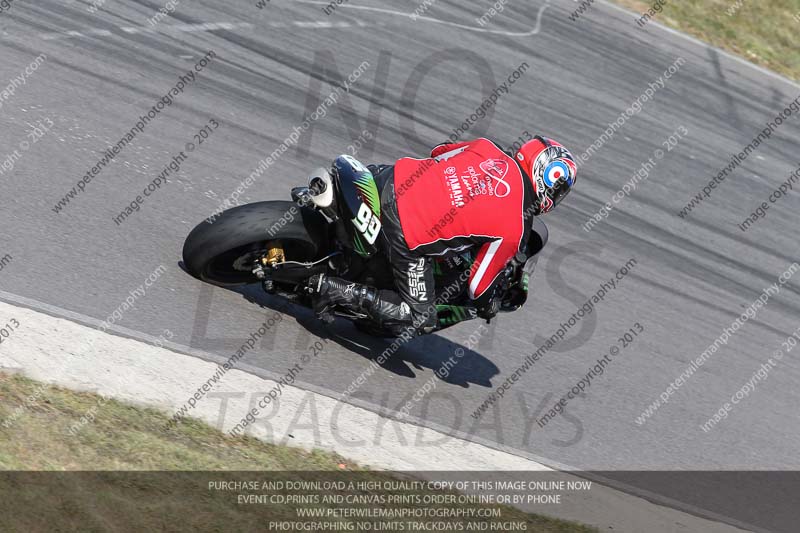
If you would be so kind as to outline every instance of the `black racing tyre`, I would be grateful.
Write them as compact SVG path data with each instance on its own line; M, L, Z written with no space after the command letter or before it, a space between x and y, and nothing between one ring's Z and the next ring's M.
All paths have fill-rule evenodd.
M280 240L288 261L311 261L319 258L323 252L326 230L326 222L320 213L307 208L302 208L290 201L266 201L239 206L225 211L212 221L206 220L194 228L185 241L183 249L183 260L186 270L196 278L215 285L227 287L249 284L260 281L252 273L252 268L257 260L266 252L266 241Z

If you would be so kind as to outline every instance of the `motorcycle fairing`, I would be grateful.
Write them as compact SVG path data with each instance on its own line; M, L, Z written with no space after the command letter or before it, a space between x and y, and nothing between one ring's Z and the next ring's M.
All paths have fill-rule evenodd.
M337 196L339 200L343 218L351 224L345 223L345 228L351 240L353 249L362 257L369 258L377 252L377 239L382 228L380 217L381 213L380 196L373 174L364 165L354 158L348 155L343 155L336 158L333 165L334 172L337 178L335 182Z

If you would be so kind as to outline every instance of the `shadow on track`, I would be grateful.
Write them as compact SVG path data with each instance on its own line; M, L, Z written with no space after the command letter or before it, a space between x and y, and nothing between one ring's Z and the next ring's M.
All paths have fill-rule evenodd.
M240 295L249 302L258 305L263 308L281 312L295 318L298 324L312 334L336 343L346 350L356 353L369 360L376 360L385 350L392 355L380 366L384 369L397 375L409 378L416 378L415 370L432 369L442 381L465 388L472 384L491 388L491 378L499 373L499 368L486 357L464 346L434 334L415 338L403 344L392 354L392 344L394 339L371 336L356 329L354 325L346 320L338 319L331 326L326 326L314 316L311 310L278 297L273 297L263 292L259 285L249 285L244 287L228 289ZM447 371L442 370L445 364L451 357L456 364ZM454 353L460 348L465 352L459 359Z

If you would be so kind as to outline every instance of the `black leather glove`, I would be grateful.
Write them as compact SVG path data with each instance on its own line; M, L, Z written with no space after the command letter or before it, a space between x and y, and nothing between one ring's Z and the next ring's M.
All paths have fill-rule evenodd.
M504 312L511 312L520 308L526 302L528 295L529 274L523 271L521 277L518 282L512 285L504 294L499 308Z
M505 272L506 278L503 287L500 308L503 312L511 312L517 310L526 302L528 294L529 275L525 270L525 265L527 261L527 256L519 252L511 261L507 267Z

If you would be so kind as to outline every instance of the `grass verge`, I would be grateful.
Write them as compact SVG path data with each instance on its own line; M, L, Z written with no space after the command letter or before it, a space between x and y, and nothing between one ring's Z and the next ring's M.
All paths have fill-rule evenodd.
M269 522L277 520L298 521L297 503L261 502L256 505L242 503L237 497L248 490L211 490L210 483L257 479L261 481L334 480L346 474L350 480L379 483L402 480L403 476L365 470L331 453L273 445L251 438L229 436L190 418L167 430L168 416L156 410L136 407L99 396L42 385L23 377L0 374L0 470L17 472L0 472L0 517L4 517L2 531L270 531ZM506 506L462 504L447 507L500 510L502 522L525 524L527 531L547 533L580 533L598 531L575 523L524 513ZM495 518L455 519L457 523L494 522ZM90 413L92 420L70 434L77 421ZM336 518L338 522L372 521L360 518ZM431 506L411 503L400 508L419 508ZM323 503L313 508L342 508ZM422 489L418 494L446 494ZM334 488L328 494L351 494ZM415 518L414 523L427 521Z
M800 3L796 0L772 0L768 1L746 0L698 0L690 2L679 0L662 0L663 10L659 13L655 13L652 19L691 35L720 48L730 51L754 63L770 69L796 81L800 81L800 48L797 43L800 30ZM649 1L635 0L613 0L639 14L636 20L657 5L656 0Z

